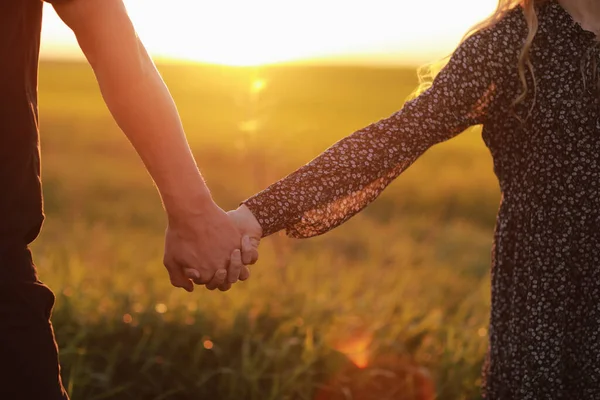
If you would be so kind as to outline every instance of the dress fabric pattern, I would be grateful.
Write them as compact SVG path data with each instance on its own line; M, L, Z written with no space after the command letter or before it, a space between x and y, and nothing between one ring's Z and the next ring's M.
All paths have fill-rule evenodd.
M539 28L530 53L537 86L534 93L531 73L527 77L529 90L525 101L513 108L512 103L523 90L518 74L518 58L528 31L522 10L518 8L511 11L498 23L475 34L462 43L426 92L405 104L399 112L341 140L313 161L244 202L258 219L266 236L283 229L292 237L303 238L325 233L349 219L377 197L385 187L430 147L453 137L472 125L483 124L482 137L491 153L502 196L497 218L492 255L492 303L489 334L489 349L484 368L484 397L491 400L600 399L600 105L597 79L600 51L595 35L581 28L556 0L538 6Z

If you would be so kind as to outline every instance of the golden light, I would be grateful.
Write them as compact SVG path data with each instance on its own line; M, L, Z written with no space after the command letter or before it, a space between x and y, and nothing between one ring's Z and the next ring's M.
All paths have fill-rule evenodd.
M414 63L438 58L451 51L466 30L493 11L498 0L432 0L422 1L374 0L367 2L349 2L345 0L305 0L301 2L285 2L278 0L239 0L207 1L173 0L166 2L159 0L124 0L140 37L154 56L237 66L256 65L302 60L326 60L335 62L402 63ZM73 36L46 5L42 46L44 55L67 55L80 54Z
M238 124L238 129L243 132L250 133L252 133L257 132L260 126L260 122L256 119L252 119L252 120L243 121Z

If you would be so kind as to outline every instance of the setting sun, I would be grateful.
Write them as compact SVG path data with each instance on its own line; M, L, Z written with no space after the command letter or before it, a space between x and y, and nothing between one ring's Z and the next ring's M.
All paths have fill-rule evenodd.
M153 0L127 0L126 5L141 37L153 56L228 65L255 65L293 61L324 60L331 62L388 63L414 63L442 56L449 52L468 28L493 10L496 0L457 0L450 2L443 0L415 1L375 0L368 2L350 2L338 0L308 0L300 2L283 2L275 0L231 1L210 2L206 1L174 0L168 2ZM48 6L44 26L43 55L48 56L79 56L73 36Z

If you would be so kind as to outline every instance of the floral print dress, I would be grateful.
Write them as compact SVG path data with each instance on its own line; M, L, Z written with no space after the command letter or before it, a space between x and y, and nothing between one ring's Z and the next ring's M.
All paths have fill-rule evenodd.
M401 173L433 145L448 140L473 125L483 124L482 136L491 153L502 196L495 229L491 271L492 297L488 354L484 369L486 398L491 400L600 399L600 103L597 78L600 52L595 35L579 26L556 0L551 0L538 5L539 29L530 52L535 77L536 89L531 74L526 74L529 89L525 100L513 108L513 102L523 90L518 71L518 58L528 31L522 10L517 6L495 25L478 32L462 43L427 91L405 104L400 111L341 140L308 164L244 202L258 219L266 236L283 229L292 237L305 238L325 233L346 221L372 201Z

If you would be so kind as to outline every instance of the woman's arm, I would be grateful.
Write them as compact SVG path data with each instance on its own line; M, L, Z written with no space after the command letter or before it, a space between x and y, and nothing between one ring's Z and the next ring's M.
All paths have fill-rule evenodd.
M371 202L402 172L433 145L451 138L473 125L484 123L498 95L500 84L496 72L496 65L491 59L495 53L491 47L492 42L486 32L479 32L468 39L457 49L446 66L438 75L429 89L413 100L407 102L401 110L390 117L373 124L341 140L311 162L247 200L243 202L261 224L263 237L285 228L289 237L304 238L322 234L345 222Z

